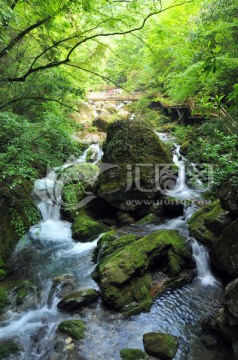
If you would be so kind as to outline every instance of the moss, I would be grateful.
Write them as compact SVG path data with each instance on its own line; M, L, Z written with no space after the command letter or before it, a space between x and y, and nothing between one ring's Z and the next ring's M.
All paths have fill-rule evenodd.
M35 288L34 284L30 281L26 279L5 279L1 284L3 289L5 290L8 295L9 292L13 292L16 296L16 301L18 305L22 304L26 296Z
M144 225L152 223L156 221L157 219L158 221L158 217L154 214L149 214L147 215L135 223L138 225Z
M190 149L191 145L191 141L190 140L186 140L181 146L180 150L182 154L186 154L186 152Z
M177 337L168 334L151 332L143 335L143 341L146 352L150 355L153 356L160 358L162 360L169 360L174 358L178 349L179 343Z
M121 359L124 360L144 360L148 359L148 355L144 352L138 349L123 349L120 351Z
M219 199L206 206L197 211L188 221L189 225L189 229L192 236L201 241L206 243L207 245L212 246L216 243L222 229L226 227L230 221L229 217L226 212L221 208Z
M3 267L4 263L11 253L19 239L22 237L32 224L37 223L40 219L38 211L34 204L30 194L32 189L32 183L25 181L22 185L17 185L14 189L10 189L10 187L6 187L1 190L4 192L4 197L0 197L0 216L1 220L0 235L0 266Z
M4 287L0 287L0 311L2 312L6 306L10 303L7 291L6 290Z
M68 320L61 322L58 327L58 330L68 335L77 340L83 339L85 337L85 333L86 327L84 322L80 320Z
M99 222L98 222L94 220L86 213L84 209L81 209L78 213L77 217L75 219L72 227L73 233L73 238L82 242L88 242L94 240L99 235L107 230L107 227Z
M1 342L0 345L0 359L4 359L7 358L12 355L22 351L23 350L20 344L16 343L12 341L8 341L4 342Z
M152 165L159 164L172 163L172 155L169 149L159 139L150 126L143 121L124 121L117 121L110 125L108 129L108 136L103 148L104 154L102 160L105 163L114 164L114 167L101 173L98 180L98 195L106 200L112 205L122 210L133 210L142 206L130 203L127 201L132 199L139 200L148 199L160 192L155 186L155 167ZM140 186L151 191L141 191L135 184L135 180L133 174L128 171L128 163L132 167L133 171L135 166L139 164L149 164L152 166L140 166ZM129 179L132 183L130 189L126 191Z
M104 302L108 305L117 309L121 309L128 314L135 313L141 310L148 311L152 302L149 292L152 280L149 274L147 273L150 268L155 267L168 273L176 276L182 269L186 262L190 260L191 256L186 247L183 241L175 230L161 230L137 240L129 237L131 236L122 237L117 240L114 240L109 244L114 251L100 261L98 268L98 276ZM125 245L118 248L113 248L116 242Z
M0 281L4 279L6 277L7 273L5 269L0 268Z
M94 183L95 180L99 172L99 167L96 165L88 163L81 163L65 169L61 175L60 180L64 182L64 184L78 183L79 182L84 183L82 184Z
M95 302L98 298L98 292L94 289L85 289L87 290L83 290L72 293L64 297L63 298L58 304L58 308L62 310L73 311L78 309L86 305L88 305Z

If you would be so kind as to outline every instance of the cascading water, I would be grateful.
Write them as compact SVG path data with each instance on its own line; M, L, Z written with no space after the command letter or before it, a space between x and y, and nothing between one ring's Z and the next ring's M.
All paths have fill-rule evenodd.
M54 182L57 178L52 171L50 178L54 184L48 180L47 189L45 185L46 181L40 180L36 183L36 188L43 193L46 189L46 200L50 197L47 191L53 189L52 202L45 207L39 205L42 213L43 221L39 224L32 227L24 242L19 242L11 260L11 267L17 273L36 282L37 289L31 297L26 299L23 309L12 310L1 324L0 333L0 339L12 338L20 342L25 350L18 359L25 360L35 360L68 359L68 354L61 349L57 353L55 344L58 340L57 329L59 323L66 319L81 319L85 321L87 329L87 335L83 341L75 342L76 358L81 357L87 360L120 360L120 349L125 348L136 348L143 349L142 337L144 333L152 331L172 333L180 338L180 346L174 360L194 360L197 346L199 350L199 355L209 359L212 352L203 349L200 340L200 323L213 314L220 305L222 292L219 283L209 287L200 286L207 274L200 273L198 264L198 279L202 279L175 290L169 290L155 301L150 312L134 316L130 319L123 319L121 315L108 310L99 302L89 307L85 307L82 312L72 315L58 311L57 306L59 299L60 286L55 286L54 278L67 274L74 279L78 290L88 288L98 288L91 278L91 274L95 266L91 261L93 252L100 237L89 243L74 243L71 234L71 226L69 222L60 220L55 206L60 206L61 192L57 190L61 185ZM158 228L179 230L184 237L188 239L188 233L186 221L193 212L193 207L188 207L185 212L184 216L174 219L167 219L160 225L155 225L141 228L141 235L157 230ZM85 161L89 148L77 162L78 163ZM202 264L201 255L198 250L198 258ZM73 164L66 164L65 168ZM209 260L204 256L205 261ZM195 241L191 244L196 245Z
M178 175L175 187L171 190L167 191L168 196L169 195L173 194L173 197L180 199L188 199L198 196L195 191L189 188L186 183L186 174L185 163L186 159L180 154L180 145L173 143L174 147L173 156L173 160L174 164L178 167ZM196 239L191 239L192 254L194 259L196 263L197 273L198 278L203 285L210 285L212 286L217 284L217 281L213 275L211 271L209 254L203 245L199 244ZM183 217L170 221L167 228L172 229L176 229L189 219L192 215L195 210L194 206L190 206L185 209ZM160 139L165 142L170 141L169 137L162 133L155 132Z

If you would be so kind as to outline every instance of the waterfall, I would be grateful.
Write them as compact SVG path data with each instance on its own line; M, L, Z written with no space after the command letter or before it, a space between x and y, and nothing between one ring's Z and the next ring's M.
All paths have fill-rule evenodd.
M173 153L173 160L174 164L179 168L178 175L175 187L173 189L166 191L166 195L172 195L177 198L185 199L189 199L197 196L196 192L189 188L186 183L186 170L185 163L186 159L180 154L180 145L174 143L175 149ZM210 264L210 260L209 255L207 251L204 246L200 244L194 239L192 239L192 255L196 263L197 273L198 278L203 285L214 285L218 283L218 282L212 274ZM186 222L191 217L194 212L194 204L184 210L184 220L178 219L172 220L170 225L173 228L175 228L184 221ZM156 135L164 142L167 142L171 140L166 134L160 133L155 131Z
M196 263L197 271L197 275L203 285L214 285L218 282L217 281L213 275L212 275L210 267L210 259L207 251L204 246L200 244L194 239L192 239L192 254L194 259Z
M92 153L90 157L90 159L93 164L97 164L101 159L103 155L103 152L98 143L97 144L93 144L88 147L84 152L82 156L78 159L77 159L75 163L83 163L87 162L87 157L89 152L91 151Z
M61 198L62 194L63 182L57 180L59 174L64 170L72 166L74 166L80 163L87 163L87 156L90 151L92 152L90 158L93 164L97 164L101 159L103 155L103 152L99 145L100 144L91 144L78 159L70 160L60 167L56 167L48 173L46 178L40 179L35 181L34 186L33 192L41 201L38 202L37 206L41 213L42 219L44 223L50 220L56 222L60 222Z

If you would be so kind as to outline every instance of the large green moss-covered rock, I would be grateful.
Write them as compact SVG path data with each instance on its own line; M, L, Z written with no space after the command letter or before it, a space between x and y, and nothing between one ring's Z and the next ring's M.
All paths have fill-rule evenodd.
M0 342L0 359L5 359L11 356L11 355L19 353L23 350L20 344L17 343L12 341L3 341L5 342Z
M139 239L139 235L133 234L121 234L115 230L111 230L101 236L97 244L97 248L95 250L93 259L96 263L97 260L103 261L101 260L113 253L115 256L115 253L120 251L122 248L138 239Z
M97 194L114 206L122 210L134 210L144 206L144 203L136 203L130 200L145 200L154 199L160 192L159 187L155 185L155 164L172 164L172 157L171 153L159 139L150 127L144 121L132 121L124 120L115 122L109 126L107 138L103 148L104 154L102 160L103 163L115 165L105 172L103 167L98 179ZM136 186L134 173L136 164L142 164L139 170L141 174L137 174L137 184Z
M231 214L227 211L222 209L219 201L216 201L211 204L199 210L193 215L189 221L190 234L208 246L213 264L219 269L225 272L234 278L238 276L238 243L237 239L238 229L238 219L233 220Z
M73 311L79 309L84 306L90 304L94 302L98 299L98 292L94 289L85 289L87 290L83 290L75 292L65 296L57 305L59 309L64 310Z
M216 243L221 232L231 221L229 213L221 208L219 200L218 200L200 209L190 218L188 222L191 235L207 245L212 246Z
M146 360L148 359L148 355L144 352L138 349L123 349L120 351L121 359L124 360Z
M83 339L85 337L84 332L85 334L86 327L83 321L79 320L67 320L62 322L61 322L58 327L58 330L68 335L77 340Z
M107 227L103 224L94 220L93 218L88 215L84 209L81 209L77 214L73 223L72 228L72 234L74 239L79 241L82 242L88 242L93 240L97 238L97 236L106 231Z
M176 354L177 350L178 350L179 342L177 337L168 334L152 332L143 335L143 341L146 352L150 355L157 357L162 360L169 360L173 359Z
M118 249L100 261L98 268L97 278L100 284L103 300L106 305L121 310L127 314L136 313L142 311L148 311L152 303L152 299L149 291L151 286L152 279L148 272L151 267L159 269L173 276L177 275L184 267L186 262L190 260L190 254L186 248L185 244L176 231L172 230L161 230L137 240L135 239L130 243ZM125 237L124 241L129 241Z

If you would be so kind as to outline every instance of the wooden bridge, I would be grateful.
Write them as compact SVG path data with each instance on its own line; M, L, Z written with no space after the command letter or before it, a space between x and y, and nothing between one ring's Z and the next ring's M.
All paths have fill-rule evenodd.
M135 101L139 99L143 94L142 92L138 92L128 93L125 92L120 89L114 89L110 90L94 92L92 91L87 95L87 99L89 100L98 101Z
M175 103L168 99L162 94L158 92L156 100L152 101L160 107L165 110L176 110L179 115L187 112L187 116L190 118L205 118L206 116L219 117L223 117L227 116L227 112L225 108L221 107L218 109L203 109L198 105L194 99L189 98L185 101L181 103ZM132 93L126 92L121 89L113 88L95 92L91 90L87 96L87 100L100 101L136 101L145 93L141 92L134 92Z

